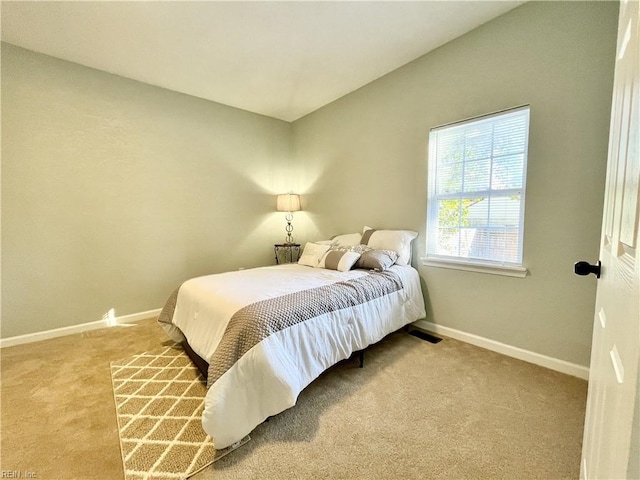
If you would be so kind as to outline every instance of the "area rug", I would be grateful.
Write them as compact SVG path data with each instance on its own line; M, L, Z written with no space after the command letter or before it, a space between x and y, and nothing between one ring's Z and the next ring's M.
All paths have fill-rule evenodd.
M186 479L247 442L249 436L224 450L216 450L211 438L202 428L201 419L206 391L206 381L179 345L172 345L156 351L142 353L110 364L124 470L126 480Z

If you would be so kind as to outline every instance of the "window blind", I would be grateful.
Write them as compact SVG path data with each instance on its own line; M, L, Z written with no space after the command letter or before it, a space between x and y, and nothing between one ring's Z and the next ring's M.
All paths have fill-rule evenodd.
M429 136L429 173L427 231L427 258L507 265L522 265L522 255L529 119L529 106L514 109L432 129Z

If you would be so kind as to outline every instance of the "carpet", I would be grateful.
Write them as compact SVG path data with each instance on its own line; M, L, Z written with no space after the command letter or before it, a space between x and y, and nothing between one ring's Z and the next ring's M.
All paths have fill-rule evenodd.
M578 479L588 382L447 338L435 345L399 331L366 351L364 369L354 359L335 366L302 391L296 405L253 429L250 442L194 475L190 480L287 479L321 480L414 479L444 480L459 479L527 480ZM2 368L1 395L0 470L37 472L38 479L90 480L123 479L124 474L109 362L142 352L157 350L169 339L154 317L126 327L114 327L0 349Z
M217 451L211 439L202 428L201 421L206 391L206 382L179 345L172 345L155 351L142 353L110 364L124 470L126 480L187 479L248 441L248 436L228 448Z

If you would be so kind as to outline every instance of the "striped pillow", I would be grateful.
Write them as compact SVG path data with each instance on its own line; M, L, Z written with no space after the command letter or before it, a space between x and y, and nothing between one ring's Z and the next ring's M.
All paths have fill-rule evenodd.
M351 251L335 250L331 249L325 253L317 266L320 268L324 268L344 272L353 268L353 267L360 257L360 253Z

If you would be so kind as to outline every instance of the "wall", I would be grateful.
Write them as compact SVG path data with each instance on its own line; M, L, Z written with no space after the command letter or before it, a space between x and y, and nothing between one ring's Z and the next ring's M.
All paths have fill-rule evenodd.
M291 124L150 86L8 45L2 46L2 338L99 320L113 307L118 316L160 308L173 289L184 279L208 273L272 263L272 245L284 235L284 219L275 211L275 194L292 189Z
M571 270L575 260L597 260L603 198L618 9L617 2L529 2L372 83L293 123L294 154L301 166L299 185L316 214L307 228L308 239L361 230L364 224L380 228L407 228L421 232L414 249L414 261L424 281L430 322L577 364L589 365L596 278L576 277ZM425 254L426 199L428 135L430 127L523 104L531 104L524 260L530 274L523 279L422 266L418 258Z

